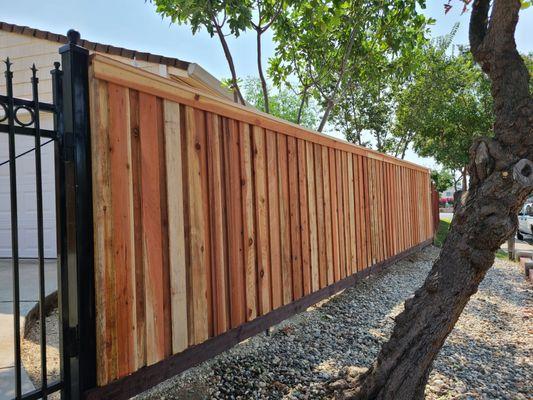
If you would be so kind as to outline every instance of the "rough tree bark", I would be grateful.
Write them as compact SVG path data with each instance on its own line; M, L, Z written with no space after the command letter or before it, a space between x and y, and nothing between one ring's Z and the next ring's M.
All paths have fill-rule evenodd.
M405 400L422 399L433 361L471 296L477 291L479 284L494 261L494 253L517 228L517 212L527 197L533 190L533 101L528 89L528 72L516 48L514 37L520 6L520 0L495 0L491 9L489 0L474 0L470 23L470 42L472 55L491 79L495 113L494 138L481 138L471 146L469 172L471 179L469 190L464 192L439 258L434 264L425 282L405 304L405 310L395 318L395 326L390 340L384 344L375 363L346 389L341 393L341 397L352 399L384 399Z

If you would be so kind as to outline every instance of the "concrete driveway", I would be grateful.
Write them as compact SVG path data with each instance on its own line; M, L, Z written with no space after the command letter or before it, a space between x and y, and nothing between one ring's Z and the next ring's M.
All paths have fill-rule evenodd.
M12 400L15 396L14 354L13 311L12 263L10 259L0 259L0 400ZM34 260L22 260L19 268L20 284L20 309L21 321L20 325L22 330L24 323L24 317L38 301L39 295L38 263ZM57 289L57 265L55 259L45 262L45 285L46 295ZM23 393L35 389L23 368L22 373L22 385Z

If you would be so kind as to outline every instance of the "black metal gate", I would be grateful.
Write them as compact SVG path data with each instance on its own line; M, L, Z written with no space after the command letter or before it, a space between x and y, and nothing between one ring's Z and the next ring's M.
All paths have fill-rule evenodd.
M9 59L5 60L5 72L6 94L0 94L0 134L8 137L8 159L0 161L0 168L9 168L13 321L14 374L13 385L14 399L46 399L49 395L60 392L63 399L80 399L85 391L96 385L94 322L93 235L88 95L88 51L78 46L79 34L73 30L68 32L69 43L60 48L61 62L51 71L52 79L53 103L39 102L39 82L35 65L31 69L32 99L15 98L13 65ZM35 172L38 283L40 339L40 387L28 392L23 391L22 382L23 367L21 355L20 296L21 291L19 245L19 223L17 189L17 159L27 156L34 152ZM47 365L45 298L45 265L43 215L42 146L54 146L54 166L56 202L57 264L57 274L59 325L60 380L48 382ZM16 142L22 135L33 137L33 148L17 154ZM53 129L42 129L41 122L44 114L53 115Z

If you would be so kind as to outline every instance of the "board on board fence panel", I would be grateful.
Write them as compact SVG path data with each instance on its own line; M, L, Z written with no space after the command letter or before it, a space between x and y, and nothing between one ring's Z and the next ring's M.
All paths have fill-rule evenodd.
M95 224L95 260L98 384L103 385L237 327L352 275L430 238L433 224L428 170L316 134L261 114L200 93L191 98L190 89L153 77L153 86L143 73L95 58L91 75L91 109L93 173L93 201Z

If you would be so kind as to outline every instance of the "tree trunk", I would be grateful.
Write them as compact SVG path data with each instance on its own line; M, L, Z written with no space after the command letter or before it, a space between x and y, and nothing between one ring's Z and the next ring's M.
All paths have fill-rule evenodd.
M515 251L515 233L509 237L507 244L508 248L508 259L514 261L515 259L515 255L514 257Z
M334 101L328 98L326 107L320 123L317 129L318 132L322 132L329 117L331 111L334 105Z
M213 20L213 23L223 49L230 71L232 78L232 82L234 94L234 101L237 103L245 104L244 99L240 91L236 72L233 59L223 32L217 22Z
M262 34L261 27L256 28L257 37L256 35L257 47L257 61L258 71L261 83L264 102L264 110L266 113L270 113L269 106L268 88L264 74L262 64L262 53L261 36Z
M308 87L306 86L303 91L302 93L301 100L298 112L297 119L297 124L300 124L303 113L303 109L304 109L307 96Z
M461 174L462 178L462 190L465 191L468 189L468 181L467 179L468 175L467 171L467 167L465 166L463 169Z
M471 296L477 291L479 284L494 261L494 253L517 228L517 213L527 197L533 190L533 102L528 87L529 74L516 49L514 35L520 7L520 0L494 0L490 21L488 20L489 0L474 0L470 25L470 45L475 59L491 79L495 118L495 139L483 138L476 141L470 151L470 187L463 195L453 219L451 228L439 256L422 287L406 302L404 311L395 318L396 323L390 340L384 344L376 361L351 387L343 392L344 398L359 399L385 399L404 400L423 399L425 387L434 360Z

